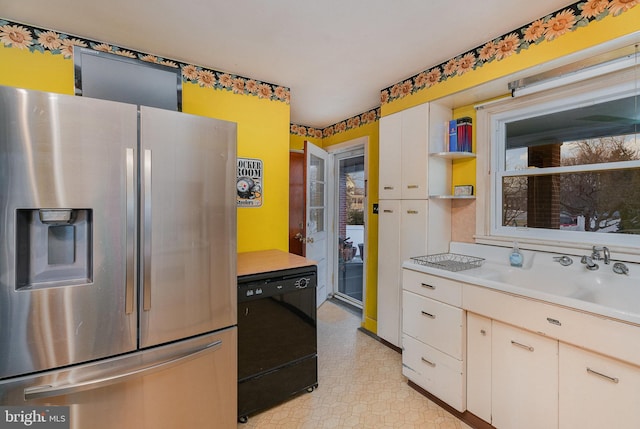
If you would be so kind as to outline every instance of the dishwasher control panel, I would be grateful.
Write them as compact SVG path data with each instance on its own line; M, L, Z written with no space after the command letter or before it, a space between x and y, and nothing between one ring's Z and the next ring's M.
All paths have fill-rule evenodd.
M317 284L317 276L315 271L297 271L295 272L278 272L248 276L238 278L238 302L248 301L250 300L264 298L309 288L315 288Z

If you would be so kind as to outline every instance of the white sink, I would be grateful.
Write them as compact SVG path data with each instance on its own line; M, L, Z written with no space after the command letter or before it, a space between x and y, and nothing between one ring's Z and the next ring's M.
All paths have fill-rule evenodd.
M574 256L574 263L569 266L562 266L557 262L553 262L551 254L537 253L533 264L526 268L514 268L505 263L501 264L488 260L476 275L481 278L514 286L544 293L588 302L625 311L632 311L640 313L640 269L636 264L627 263L630 272L628 276L614 273L612 269L613 264L605 265L602 261L598 261L599 269L591 272ZM551 264L540 260L545 258L549 259Z
M580 256L569 255L573 261L571 265L563 266L553 258L563 255L544 252L524 251L524 264L522 268L510 267L508 258L510 249L500 247L460 243L454 248L452 242L452 252L485 258L482 267L456 272L450 272L436 268L424 267L419 270L465 282L546 301L618 319L640 324L640 264L625 262L629 270L628 275L613 272L614 259L607 265L602 260L596 261L600 268L590 271L580 261Z

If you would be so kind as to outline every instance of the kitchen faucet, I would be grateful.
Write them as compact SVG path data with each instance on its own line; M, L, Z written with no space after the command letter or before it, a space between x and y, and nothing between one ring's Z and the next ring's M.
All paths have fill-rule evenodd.
M593 246L591 259L596 260L603 260L605 265L609 265L610 263L610 252L607 246L599 247ZM602 251L604 256L600 256L600 251Z

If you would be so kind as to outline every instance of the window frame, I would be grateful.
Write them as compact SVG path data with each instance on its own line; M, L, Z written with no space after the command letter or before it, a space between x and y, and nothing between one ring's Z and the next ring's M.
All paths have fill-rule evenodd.
M509 245L514 241L530 244L532 248L551 249L557 251L558 247L585 248L594 245L616 246L627 253L640 255L639 236L630 234L610 234L594 232L569 231L511 226L502 226L502 181L504 177L530 176L589 171L601 171L624 168L640 168L640 161L626 161L610 163L545 168L535 172L528 170L506 170L505 162L506 158L505 143L506 123L537 116L600 103L640 93L640 65L629 69L601 76L555 89L514 98L508 97L485 105L477 106L477 136L478 140L477 179L480 198L477 204L476 243Z

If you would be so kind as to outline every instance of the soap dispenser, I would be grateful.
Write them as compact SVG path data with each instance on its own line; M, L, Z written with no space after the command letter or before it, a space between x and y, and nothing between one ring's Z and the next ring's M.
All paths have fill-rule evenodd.
M523 257L522 253L520 253L517 242L514 242L513 248L512 252L509 257L510 265L514 267L522 267L523 263Z

